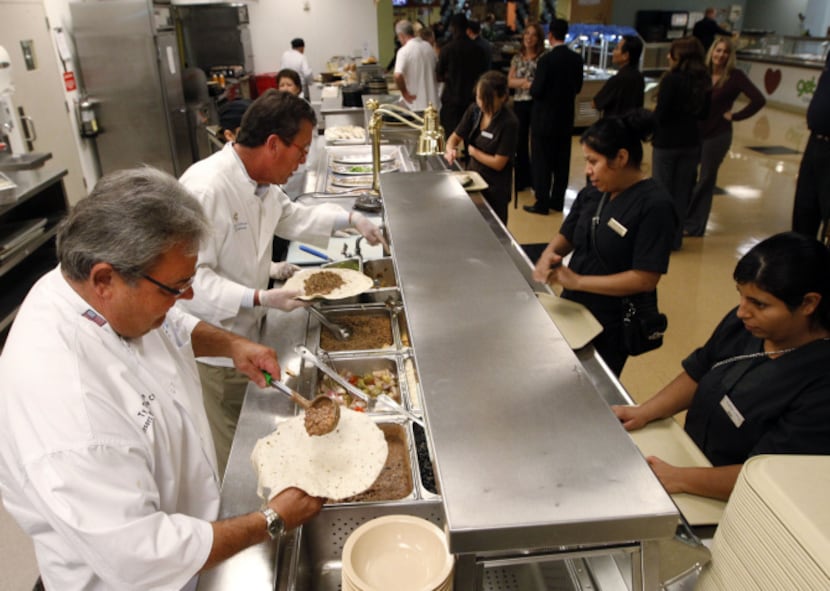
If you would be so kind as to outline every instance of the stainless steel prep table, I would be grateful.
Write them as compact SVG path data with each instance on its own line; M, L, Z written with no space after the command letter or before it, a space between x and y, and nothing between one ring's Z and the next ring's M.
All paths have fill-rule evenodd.
M474 589L480 582L482 561L507 562L554 554L597 555L622 547L633 560L634 588L658 588L655 540L672 538L679 520L678 511L606 404L624 401L624 393L589 346L576 354L571 351L533 294L530 263L479 196L470 197L450 175L438 172L383 174L381 184L396 265L423 392L428 431L437 466L451 550L458 555L456 589ZM256 440L273 430L278 421L295 412L282 398L252 386L245 400L222 491L222 517L243 513L260 506L249 456ZM296 570L298 557L289 552L278 553L274 544L263 544L240 554L202 577L200 589L283 589L285 582L273 570ZM305 340L305 313L270 314L267 339L276 347L284 367L299 368L291 346ZM291 547L295 541L289 536L282 545Z

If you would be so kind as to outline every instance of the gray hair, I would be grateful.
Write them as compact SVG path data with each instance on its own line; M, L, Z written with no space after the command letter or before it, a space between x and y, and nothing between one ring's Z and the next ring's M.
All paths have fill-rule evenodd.
M397 22L395 26L395 34L403 34L414 38L414 29L412 23L405 19Z
M57 252L63 273L72 280L82 281L88 278L93 266L100 262L108 262L129 282L136 281L153 266L157 259L175 245L184 243L188 248L188 254L197 255L200 241L206 236L209 226L201 205L173 176L150 167L144 167L114 172L103 177L98 181L89 196L79 202L60 226L57 237Z

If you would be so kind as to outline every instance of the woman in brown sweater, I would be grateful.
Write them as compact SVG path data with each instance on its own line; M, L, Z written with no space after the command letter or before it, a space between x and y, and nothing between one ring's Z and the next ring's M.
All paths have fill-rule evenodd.
M707 55L706 62L711 76L712 90L709 116L700 125L702 139L700 169L698 180L693 190L684 222L684 234L688 236L703 236L705 231L711 209L714 189L716 184L718 170L731 145L732 137L732 122L746 119L757 113L765 104L765 99L760 91L741 70L735 67L735 52L732 40L722 36L713 43ZM750 100L748 104L736 112L731 111L735 102L742 93Z

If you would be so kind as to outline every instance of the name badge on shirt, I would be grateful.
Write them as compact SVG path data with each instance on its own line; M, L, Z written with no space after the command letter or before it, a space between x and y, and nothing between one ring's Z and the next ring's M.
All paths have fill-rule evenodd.
M249 226L248 222L244 221L241 221L234 223L234 231L239 231L246 230Z
M487 139L493 139L493 137L494 137L492 133L487 131L481 131L481 136Z
M720 400L720 405L724 410L737 429L740 428L745 419L729 397L726 395Z
M615 218L611 217L606 225L610 228L621 237L625 237L628 231L626 227L619 222Z

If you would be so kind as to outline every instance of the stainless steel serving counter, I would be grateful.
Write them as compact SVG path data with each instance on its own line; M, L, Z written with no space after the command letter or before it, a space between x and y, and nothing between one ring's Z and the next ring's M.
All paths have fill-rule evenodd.
M456 554L482 554L561 546L600 545L672 537L679 517L676 508L589 379L582 366L535 297L533 291L459 184L444 173L384 174L381 183L390 234L424 398L424 408L442 490L450 548Z
M604 570L625 573L633 589L655 589L659 587L658 544L673 537L679 521L677 509L607 405L628 398L591 347L572 352L532 292L546 287L532 282L530 261L478 194L469 196L450 175L440 172L414 173L386 173L380 177L387 225L421 386L428 438L441 488L441 500L397 505L392 503L362 508L358 519L349 519L349 528L376 514L395 512L421 513L446 527L451 551L457 555L455 589L466 591L482 588L482 572L488 565L549 560L551 556L593 557ZM222 518L257 509L256 480L249 458L254 443L295 411L290 402L252 385L246 397L222 487ZM303 532L294 532L277 544L265 544L249 549L202 576L199 589L294 589L284 574L304 571L298 550ZM301 368L292 346L306 340L307 314L301 310L286 314L269 314L265 340L277 349L283 368ZM342 532L343 521L331 520L332 510L315 519Z

